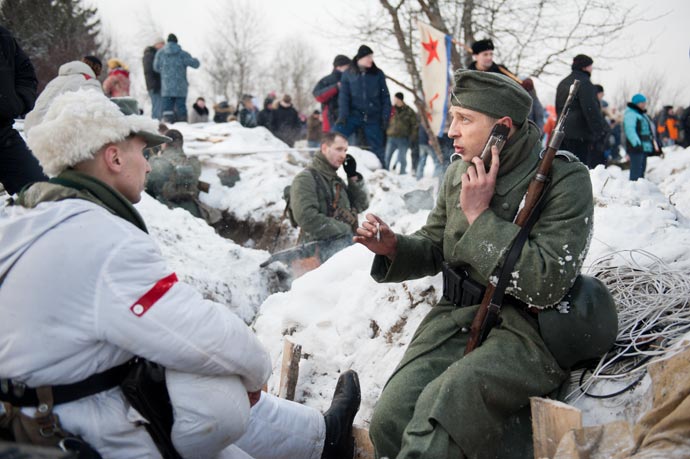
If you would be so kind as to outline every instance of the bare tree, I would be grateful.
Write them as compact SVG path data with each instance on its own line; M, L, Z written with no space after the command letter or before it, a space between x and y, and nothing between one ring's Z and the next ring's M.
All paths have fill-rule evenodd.
M459 47L451 50L451 60L454 70L462 67L461 63L469 64L471 57L468 46L478 38L492 38L497 46L497 53L505 65L516 73L538 76L547 74L571 57L575 49L603 50L626 27L640 20L632 7L624 6L617 0L482 0L379 0L382 12L369 11L356 17L345 26L359 37L363 37L380 48L387 61L395 68L395 62L405 62L405 71L399 76L389 78L415 94L415 102L422 115L426 113L422 94L419 67L419 34L416 21L423 21L454 38ZM426 116L421 116L422 123L427 129Z
M209 34L208 53L205 59L205 71L209 78L215 94L224 96L226 100L239 100L243 94L254 90L253 78L257 72L261 56L261 51L266 41L262 33L261 16L257 9L246 0L234 0L223 3L222 7L213 13L213 31Z
M626 79L620 86L613 101L614 106L619 107L625 107L627 103L631 100L633 94L640 93L644 95L647 99L647 111L650 115L654 115L662 106L675 103L675 97L669 101L662 100L662 95L671 92L678 94L680 90L670 91L665 76L661 72L653 70L641 75L636 79L631 81Z
M298 111L304 112L308 110L311 105L315 104L311 91L318 79L316 71L319 67L314 48L299 36L292 36L282 41L276 50L275 55L269 66L273 84L280 92L289 94L293 97L293 102Z

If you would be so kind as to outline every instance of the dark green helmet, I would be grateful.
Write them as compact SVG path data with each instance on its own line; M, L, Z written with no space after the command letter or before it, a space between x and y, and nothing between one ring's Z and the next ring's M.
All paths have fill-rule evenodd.
M538 317L541 335L547 346L562 368L570 368L579 362L599 358L611 348L615 341L618 329L618 323L616 307L614 300L607 288L600 280L589 276L579 275L571 289L561 301L561 306L553 308L540 312Z

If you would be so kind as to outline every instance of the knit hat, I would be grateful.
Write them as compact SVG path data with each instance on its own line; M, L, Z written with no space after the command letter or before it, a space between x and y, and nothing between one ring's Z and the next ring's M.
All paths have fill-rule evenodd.
M149 148L169 141L169 138L157 134L158 122L147 117L136 115L128 115L124 112L138 112L138 108L129 103L124 104L122 109L97 90L81 90L65 93L55 98L41 123L33 128L27 140L28 145L40 163L45 173L51 176L56 176L64 170L81 162L93 158L95 153L107 144L121 141L132 135L141 136Z
M583 54L578 54L580 55L575 56L572 63L571 68L573 70L581 70L593 64L592 58L588 56Z
M344 55L340 54L334 58L333 65L333 67L339 67L344 65L348 65L351 63L351 59Z
M128 66L118 58L112 58L107 61L108 68L112 70L118 67L122 68L123 69L128 70Z
M366 56L370 55L374 53L372 49L366 45L361 45L359 48L357 53L353 60L358 60Z
M476 55L484 51L490 50L494 50L494 45L491 39L485 39L474 42L472 45L472 53Z
M518 125L523 124L531 111L532 99L528 93L515 81L501 74L470 70L458 70L455 74L455 83L452 94L451 102L453 106L458 106L483 113L494 118L500 118L507 115Z
M170 33L167 38L167 42L179 43L176 35L172 33Z
M632 103L636 105L640 103L647 102L647 98L642 94L640 93L636 93L638 94L633 95L631 101Z
M404 100L404 94L400 92L396 92L394 95L394 97L402 101Z

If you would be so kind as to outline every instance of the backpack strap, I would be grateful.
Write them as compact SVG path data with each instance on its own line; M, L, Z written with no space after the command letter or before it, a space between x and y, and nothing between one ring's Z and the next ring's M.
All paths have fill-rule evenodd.
M312 175L316 185L317 197L320 202L325 202L327 209L327 216L332 217L334 213L334 210L337 206L337 202L335 199L331 199L331 194L329 190L327 190L320 178L318 172L314 168L308 167L308 169Z

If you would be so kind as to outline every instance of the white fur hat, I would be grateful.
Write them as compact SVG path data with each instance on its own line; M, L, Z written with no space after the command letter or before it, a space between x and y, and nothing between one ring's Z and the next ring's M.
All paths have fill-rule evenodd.
M132 135L142 136L147 143L148 148L171 140L157 134L158 121L139 115L125 115L118 106L98 91L81 89L74 92L67 92L55 98L41 123L35 126L28 137L27 142L33 153L39 161L45 173L51 177L78 163L92 158L104 145L121 141Z

